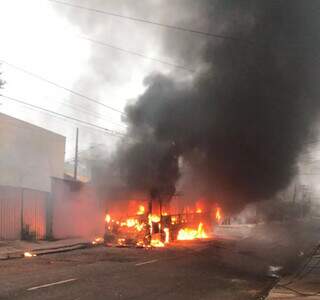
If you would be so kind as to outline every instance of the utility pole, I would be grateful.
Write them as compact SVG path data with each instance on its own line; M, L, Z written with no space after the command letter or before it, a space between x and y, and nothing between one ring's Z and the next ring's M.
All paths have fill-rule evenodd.
M76 137L75 152L75 157L74 172L74 178L75 182L77 180L77 176L78 162L78 142L79 130L77 127L76 132Z
M297 183L295 183L294 188L293 198L292 201L294 205L295 203L297 191Z

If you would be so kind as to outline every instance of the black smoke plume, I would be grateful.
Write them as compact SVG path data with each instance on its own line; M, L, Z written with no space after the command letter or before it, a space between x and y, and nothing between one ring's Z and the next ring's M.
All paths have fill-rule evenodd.
M269 198L288 185L295 174L297 159L309 139L319 112L319 52L320 48L319 21L320 2L295 0L260 1L254 0L226 1L201 1L205 12L203 19L208 23L208 31L221 34L236 39L216 39L208 37L202 54L205 67L190 81L185 81L174 73L170 75L154 74L145 79L146 91L134 104L127 107L126 112L129 131L118 152L118 158L122 175L133 190L148 192L155 189L164 195L174 195L182 164L188 165L192 173L187 189L196 190L199 196L222 202L226 209L233 211L250 202ZM169 32L167 42L171 50L181 49L175 42L174 33ZM192 35L187 41L191 47Z

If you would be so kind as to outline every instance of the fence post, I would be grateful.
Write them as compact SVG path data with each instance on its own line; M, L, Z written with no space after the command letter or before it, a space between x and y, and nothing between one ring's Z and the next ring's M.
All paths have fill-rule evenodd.
M52 194L48 193L46 199L46 234L46 240L48 240L52 239L52 210L51 201Z
M24 188L21 188L21 240L25 239L24 238Z

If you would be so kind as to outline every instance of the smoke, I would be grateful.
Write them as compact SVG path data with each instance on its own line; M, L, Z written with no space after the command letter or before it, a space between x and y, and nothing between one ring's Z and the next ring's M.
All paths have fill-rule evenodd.
M205 46L200 48L201 58L196 65L206 65L191 82L178 73L165 74L155 73L145 79L146 92L126 108L126 121L129 126L128 132L117 152L117 160L122 174L131 190L149 192L155 190L163 196L174 195L183 164L191 174L183 174L180 185L194 191L199 195L222 202L226 210L235 211L250 202L269 198L288 185L296 172L297 159L311 135L311 130L319 114L319 70L317 53L320 47L320 39L317 33L319 25L317 12L320 7L319 1L286 1L245 1L201 1L201 24L207 24L208 31L237 38L239 40L205 38ZM192 34L182 42L171 32L164 37L164 43L173 55L180 55L183 61L191 61L187 45L191 48ZM193 28L194 20L190 16L190 22L183 21L183 26ZM194 37L195 47L198 38Z
M66 18L69 22L79 28L80 35L70 35L70 40L78 43L81 42L81 47L90 49L90 57L86 65L81 67L78 80L74 84L72 89L118 110L123 111L128 99L135 98L144 91L142 81L146 75L156 71L167 73L175 69L174 67L109 47L77 38L85 37L150 57L158 58L159 60L183 66L192 61L192 67L197 65L201 58L198 53L203 47L206 41L200 36L191 37L187 34L181 33L173 34L160 27L87 11L51 2L52 8L56 10L62 19ZM183 24L192 20L201 25L200 19L203 12L203 6L192 0L174 1L142 0L137 1L125 0L79 0L75 1L64 1L85 7L98 9L130 16L168 23L178 22ZM124 130L120 114L95 103L91 103L76 96L71 96L65 100L69 108L71 104L75 109L70 110L72 115L100 126L120 132ZM97 140L106 144L107 149L113 149L117 139L104 134L91 128L80 128L80 151L95 144ZM67 141L67 156L72 157L74 153L75 134L71 132L70 137ZM175 35L176 42L169 47L166 42L169 34ZM182 69L178 72L184 77L189 74ZM200 28L206 30L205 26Z
M1 79L1 77L2 73L0 71L0 89L2 89L5 83L6 82ZM1 68L1 63L0 66Z

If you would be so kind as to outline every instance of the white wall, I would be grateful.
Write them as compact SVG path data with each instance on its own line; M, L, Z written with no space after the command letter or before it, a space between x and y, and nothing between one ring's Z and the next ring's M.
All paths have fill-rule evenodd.
M65 137L33 125L0 113L0 185L7 185L27 188L50 192L51 188L51 176L61 178L63 178L65 146Z

